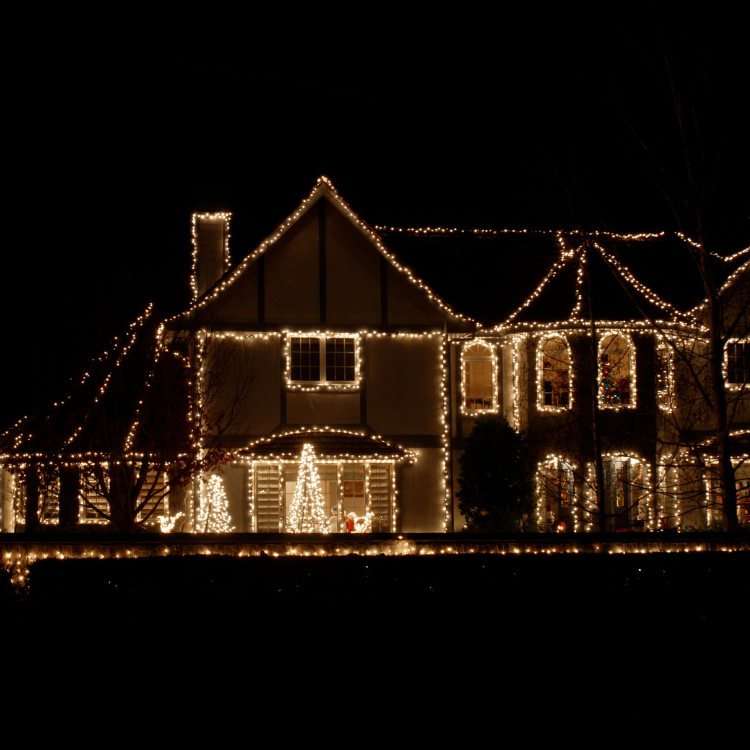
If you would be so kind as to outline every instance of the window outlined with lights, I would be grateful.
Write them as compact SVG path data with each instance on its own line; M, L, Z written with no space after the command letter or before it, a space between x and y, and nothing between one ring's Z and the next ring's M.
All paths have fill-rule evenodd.
M559 532L566 531L578 531L579 521L579 515L575 495L574 463L564 458L551 456L537 466L537 495L538 499L537 520L540 529Z
M624 455L603 457L603 471L605 484L604 493L608 513L621 521L633 526L647 528L652 525L653 517L650 501L648 485L649 475L646 464L638 458Z
M359 334L327 334L291 333L286 336L285 348L286 366L286 382L288 388L302 390L357 390L361 385L361 343Z
M613 409L628 408L635 408L636 400L635 365L635 353L631 338L627 334L612 332L607 332L600 337L598 351L598 402L600 407Z
M469 416L475 416L483 414L493 414L498 412L497 354L494 347L483 340L474 340L463 344L461 351L461 388L462 392L461 407L462 414Z
M704 474L704 479L706 486L706 523L722 524L724 518L723 499L720 481L713 470ZM742 524L750 524L750 473L746 467L738 467L735 471L735 487L737 506L737 513L738 521Z
M668 412L674 408L674 351L671 345L665 339L660 339L656 346L655 377L655 383L657 402L660 410Z
M572 405L572 372L571 365L572 359L570 347L566 338L557 334L543 337L539 342L537 349L537 406L540 411L559 411L570 409Z
M724 351L723 368L723 373L726 385L731 390L742 390L746 388L750 382L750 342L746 339L733 338L728 340Z

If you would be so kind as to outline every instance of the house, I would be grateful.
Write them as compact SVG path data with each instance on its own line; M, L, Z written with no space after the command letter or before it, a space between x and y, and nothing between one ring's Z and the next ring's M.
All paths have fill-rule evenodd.
M296 485L303 445L311 444L315 452L330 531L345 531L371 513L374 531L444 531L453 527L452 504L450 341L471 337L475 323L449 306L390 252L376 233L353 212L323 177L295 212L255 250L231 269L227 261L228 216L220 214L194 216L195 269L193 279L195 299L191 309L166 324L173 335L198 331L206 343L198 356L251 382L248 396L238 405L235 387L219 388L211 406L217 416L233 412L231 423L208 438L236 451L236 461L223 472L232 518L240 531L283 531ZM195 370L212 369L199 361Z
M456 498L461 456L476 419L498 414L533 437L538 455L536 523L546 531L647 530L708 523L717 516L713 411L699 398L706 365L706 308L695 278L672 284L670 270L680 266L688 240L663 233L638 235L549 231L485 232L442 229L410 230L368 226L345 202L326 178L321 178L296 210L268 237L236 264L231 264L228 213L195 214L193 218L192 305L165 323L160 346L186 364L193 441L204 453L230 451L233 460L220 471L233 530L246 533L287 531L295 491L310 460L316 465L328 531L433 532L460 530L463 525ZM741 519L746 518L750 476L743 467L750 417L747 409L748 249L716 261L727 282L721 292L726 380ZM199 530L200 508L214 502L204 481L171 488L163 468L164 502L151 510L165 519L182 514L186 529ZM5 527L12 527L14 495L5 477ZM150 486L144 469L138 493ZM650 268L649 279L634 269Z

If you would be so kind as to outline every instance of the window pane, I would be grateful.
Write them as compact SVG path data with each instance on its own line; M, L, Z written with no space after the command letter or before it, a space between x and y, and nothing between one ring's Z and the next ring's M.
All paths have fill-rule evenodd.
M745 343L733 343L728 345L727 378L729 383L736 384L744 384L748 382L748 377L750 361L750 357L748 357L748 345Z
M326 380L334 382L353 382L355 379L355 353L354 351L355 343L353 338L334 337L326 339Z
M292 337L291 342L291 365L290 372L292 381L303 382L318 382L320 378L320 340L316 337Z
M570 365L568 349L565 341L560 336L544 340L540 353L538 365L541 369L540 379L541 385L541 401L544 406L565 407L569 405L569 375Z
M600 401L603 405L612 406L627 405L631 403L630 385L631 379L631 354L629 342L623 336L611 335L603 338L600 350Z
M466 349L463 354L463 375L464 407L465 411L479 411L492 410L494 406L494 375L490 349L481 343L477 342ZM476 356L477 353L484 356Z

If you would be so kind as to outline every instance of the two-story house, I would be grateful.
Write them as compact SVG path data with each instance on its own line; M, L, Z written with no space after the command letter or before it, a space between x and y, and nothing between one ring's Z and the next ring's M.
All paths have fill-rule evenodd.
M664 233L635 235L550 231L481 232L439 229L405 230L369 226L348 206L326 178L321 178L295 211L238 263L230 263L229 214L206 213L193 216L193 302L187 311L167 321L163 340L186 360L192 378L188 405L198 448L227 448L234 459L220 471L232 524L237 532L287 532L304 449L312 445L328 531L439 532L463 528L456 498L461 456L477 418L497 414L531 437L537 456L537 524L548 531L646 530L707 523L716 518L714 416L701 393L706 344L700 280L683 271L686 239ZM716 262L722 279L723 364L742 521L746 517L750 477L742 463L747 450L748 249ZM172 490L150 520L183 514L184 530L197 529L201 506L210 502L206 483L197 478L190 487ZM16 496L5 478L4 526L13 529ZM94 521L91 506L104 500L91 496L79 520Z

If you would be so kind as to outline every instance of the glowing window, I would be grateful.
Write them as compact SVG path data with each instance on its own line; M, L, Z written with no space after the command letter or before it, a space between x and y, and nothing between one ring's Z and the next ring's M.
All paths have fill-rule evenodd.
M662 341L658 344L656 352L655 375L655 381L657 397L657 403L662 410L667 411L673 406L674 357L672 349L668 343Z
M707 522L715 524L718 529L723 523L723 500L720 482L715 476L708 476L708 494L709 500L707 510ZM743 524L750 524L750 480L743 478L735 482L738 521ZM741 468L738 473L746 473Z
M358 348L360 339L356 336L318 335L314 336L289 336L287 343L287 375L289 384L327 385L355 387L358 383L359 377Z
M392 531L391 524L393 493L392 463L380 463L332 462L316 464L321 493L328 521L328 531L332 533L360 532L367 530L386 533ZM277 532L285 528L285 520L291 508L297 483L299 464L291 462L280 464L268 464L256 463L254 467L254 482L256 529L260 532Z
M605 482L605 498L607 506L607 513L615 519L615 528L619 528L625 525L643 526L648 519L647 494L646 478L644 472L644 464L637 459L626 457L610 457L603 459L603 470Z
M496 357L492 349L483 342L477 341L469 344L462 349L462 412L468 414L497 412Z
M577 530L574 477L572 465L564 460L554 459L540 465L537 480L539 484L539 498L538 521L540 528L552 531L572 531Z
M566 408L570 406L570 354L566 342L563 338L555 336L545 339L540 343L537 362L538 372L538 403L541 408Z
M616 408L623 406L634 406L635 402L633 383L633 366L632 345L628 337L618 334L607 334L601 339L599 347L599 397L600 403L603 407Z

